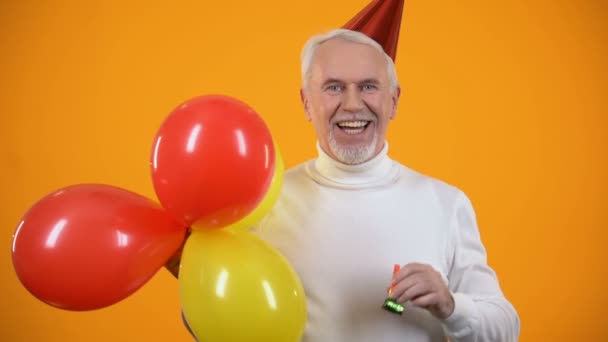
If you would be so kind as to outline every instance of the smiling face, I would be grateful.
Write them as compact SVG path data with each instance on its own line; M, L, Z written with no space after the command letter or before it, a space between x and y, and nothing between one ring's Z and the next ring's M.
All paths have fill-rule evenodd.
M395 115L400 89L391 87L388 76L385 56L372 46L353 42L338 38L333 38L323 43L317 48L312 61L308 86L300 92L307 118L313 123L321 148L332 158L346 164L360 164L372 158L380 152L384 145L388 123Z

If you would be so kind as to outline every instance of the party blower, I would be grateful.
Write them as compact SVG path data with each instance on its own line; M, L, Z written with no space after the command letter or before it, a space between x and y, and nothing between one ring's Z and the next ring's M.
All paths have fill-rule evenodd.
M154 188L161 205L128 190L101 184L77 184L58 190L42 198L29 209L19 223L13 237L12 254L14 268L22 284L38 299L57 308L76 311L100 309L123 300L141 287L183 246L183 256L179 274L180 292L184 314L193 332L199 340L241 341L246 335L249 340L298 341L301 337L306 319L305 297L300 280L285 259L270 246L246 231L269 212L279 195L283 177L283 164L276 144L262 118L246 104L228 96L210 95L196 97L181 104L169 114L155 137L150 160ZM244 319L237 310L256 320ZM184 246L187 230L191 232Z
M389 297L387 298L386 298L382 306L382 308L390 312L400 315L405 311L405 307L401 304L395 299ZM398 273L400 269L400 265L399 264L395 264L393 268L393 278ZM388 291L389 296L390 296L394 287L394 284L391 284Z

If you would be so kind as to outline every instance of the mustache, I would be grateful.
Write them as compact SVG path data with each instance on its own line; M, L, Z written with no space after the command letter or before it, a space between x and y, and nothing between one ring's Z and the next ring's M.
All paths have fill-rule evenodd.
M336 124L340 122L349 121L370 121L374 122L377 120L377 116L373 113L369 112L362 112L358 113L338 113L334 115L331 119L331 124Z

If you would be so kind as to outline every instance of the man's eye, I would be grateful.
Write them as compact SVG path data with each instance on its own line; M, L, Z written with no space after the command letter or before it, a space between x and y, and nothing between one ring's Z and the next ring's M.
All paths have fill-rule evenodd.
M342 88L340 85L330 85L326 87L326 91L334 93L339 92L343 89Z
M365 84L361 87L362 89L362 90L367 92L372 91L374 91L378 89L378 87L376 85L372 84Z

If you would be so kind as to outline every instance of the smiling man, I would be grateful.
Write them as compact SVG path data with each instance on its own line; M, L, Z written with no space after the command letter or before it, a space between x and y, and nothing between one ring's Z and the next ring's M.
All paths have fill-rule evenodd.
M315 40L311 40L304 51L303 62L303 87L301 94L307 119L313 122L321 149L332 158L351 165L363 163L379 153L383 149L388 123L395 115L399 93L396 77L389 67L391 59L376 48L364 43L357 43L362 38L354 32L338 31L343 39L331 39L319 44L326 37L319 37Z
M376 41L359 32L340 29L310 39L303 49L301 97L306 117L314 126L318 140L318 157L286 172L281 196L271 213L251 231L275 247L287 258L302 281L307 298L308 320L303 341L447 341L517 341L519 333L519 319L515 310L502 293L495 272L487 265L485 249L481 241L472 205L465 194L455 187L417 172L389 158L386 134L389 123L395 116L400 93L393 61ZM387 296L406 308L396 313L381 309ZM391 273L394 263L396 273Z

